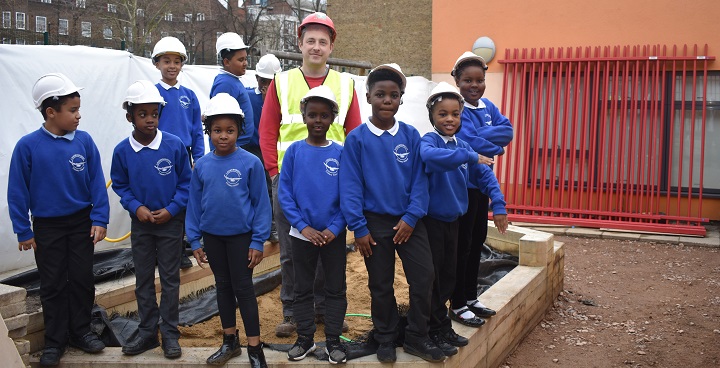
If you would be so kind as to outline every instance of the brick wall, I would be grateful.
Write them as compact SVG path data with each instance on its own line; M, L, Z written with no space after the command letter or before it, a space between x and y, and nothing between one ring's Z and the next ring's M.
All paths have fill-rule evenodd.
M432 25L432 0L329 0L327 12L334 22L338 32L338 36L332 57L371 62L373 66L391 62L398 63L407 75L418 75L431 78Z

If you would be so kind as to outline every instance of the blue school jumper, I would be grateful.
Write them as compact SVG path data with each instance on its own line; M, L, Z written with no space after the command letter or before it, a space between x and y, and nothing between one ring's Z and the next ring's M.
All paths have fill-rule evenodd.
M252 138L255 133L254 119L254 112L246 89L239 77L221 69L219 73L215 78L212 85L210 93L210 99L219 93L227 93L238 101L239 105L243 112L245 122L243 127L244 133L238 137L237 145L241 147L251 142ZM215 148L210 141L209 145L211 151Z
M254 87L246 87L247 94L249 98L253 113L254 118L253 121L254 127L254 131L251 140L249 144L259 147L259 126L261 114L264 103L263 97L261 91Z
M171 86L161 81L156 86L166 103L162 110L158 123L158 129L176 136L182 141L185 147L191 150L192 158L194 162L204 155L205 151L203 128L201 117L201 110L197 96L192 90L177 83L175 86Z
M259 159L245 150L238 149L230 155L220 156L210 153L204 156L196 163L192 174L186 220L186 235L194 251L202 247L199 241L203 232L215 235L224 236L252 233L251 248L262 252L265 240L269 237L271 220L271 211L264 174L264 169Z

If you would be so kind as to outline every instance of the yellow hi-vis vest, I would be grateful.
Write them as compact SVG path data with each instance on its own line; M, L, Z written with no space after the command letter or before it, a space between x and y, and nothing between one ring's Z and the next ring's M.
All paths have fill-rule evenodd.
M275 75L275 85L282 115L277 146L278 154L278 172L280 171L285 152L292 143L307 138L308 133L301 114L300 101L310 89L299 67ZM344 122L351 104L354 90L354 81L348 76L330 69L322 84L330 87L335 95L339 110L338 114L327 132L327 139L342 144L345 139Z

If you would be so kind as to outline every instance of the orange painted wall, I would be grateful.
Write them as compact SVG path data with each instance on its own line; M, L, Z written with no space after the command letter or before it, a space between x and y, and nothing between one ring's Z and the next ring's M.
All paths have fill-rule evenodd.
M496 56L489 66L485 96L498 103L501 99L503 66L496 61L504 58L505 49L631 45L698 45L699 49L708 44L708 54L720 59L720 0L696 0L688 1L666 0L605 0L601 1L579 0L500 0L490 1L468 0L434 0L432 8L432 78L435 82L443 81L454 82L449 74L458 56L470 50L475 40L482 36L489 36L496 44ZM703 216L715 220L720 220L720 199L704 199L703 204ZM710 62L710 69L720 70L720 60Z
M494 61L489 64L490 72L498 72L503 67L495 61L503 57L505 49L521 48L659 44L664 45L709 44L709 55L720 56L720 0L706 0L681 1L673 0L605 0L601 1L579 0L503 0L489 1L467 0L434 0L432 12L432 74L449 73L457 57L463 52L469 50L477 37L488 36L495 42L497 52ZM720 69L716 60L712 69Z

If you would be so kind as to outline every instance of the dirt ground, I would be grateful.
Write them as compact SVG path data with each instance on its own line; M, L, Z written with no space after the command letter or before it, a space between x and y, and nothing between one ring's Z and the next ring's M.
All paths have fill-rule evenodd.
M565 243L565 273L564 290L544 319L525 339L501 366L505 368L538 367L720 367L720 249L614 240L558 237L556 239ZM369 313L369 295L364 264L356 252L348 256L348 313ZM258 298L260 310L262 341L292 344L295 338L275 338L274 329L282 318L279 306L279 287ZM203 324L181 329L183 335L180 341L183 346L219 346L221 340L219 319L217 317ZM345 335L353 340L372 328L370 320L360 317L347 317L351 330ZM399 302L406 301L407 287L398 262L395 287ZM321 326L316 335L316 341L324 341ZM238 314L238 326L242 325Z
M565 270L564 291L541 322L524 340L502 366L506 368L529 367L720 367L720 249L661 244L633 241L556 237L565 244Z

